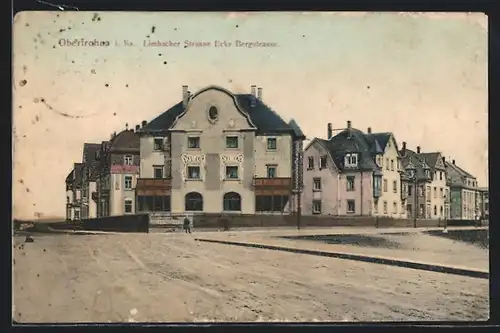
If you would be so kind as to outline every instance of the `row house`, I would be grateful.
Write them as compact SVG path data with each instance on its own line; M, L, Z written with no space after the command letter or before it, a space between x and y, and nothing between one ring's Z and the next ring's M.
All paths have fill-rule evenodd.
M401 159L395 137L391 132L373 133L370 127L366 133L352 127L351 121L347 121L347 128L335 129L341 131L333 137L333 127L330 122L327 126L327 139L314 138L304 150L304 169L303 210L304 214L330 215L341 216L347 215L360 216L381 216L402 218L406 217L405 201L407 191L405 177L402 178Z
M142 127L138 132L140 136L140 174L136 188L137 212L178 214L191 213L242 213L247 214L262 213L279 214L296 211L301 182L302 146L305 136L293 120L287 123L262 100L262 89L253 85L248 94L236 94L218 86L208 86L191 95L187 86L182 86L182 100Z
M109 141L103 141L96 153L96 160L98 161L97 170L95 175L96 183L96 192L91 194L92 198L96 203L96 214L98 217L107 216L112 216L128 214L134 214L136 210L135 189L139 175L140 157L139 136L137 132L140 126L136 126L136 130L129 129L127 124L126 129L117 134L113 133Z
M406 142L403 142L400 154L408 183L407 188L407 211L408 217L415 217L421 219L446 219L450 218L450 189L447 183L447 173L445 165L446 161L440 152L423 153L419 145L415 151L406 148Z
M473 220L480 214L479 204L480 202L480 193L476 177L475 177L457 165L453 159L451 162L446 161L446 168L449 178L451 197L450 205L451 209L450 215L452 219Z
M97 152L100 148L100 144L94 143L84 143L82 158L81 187L81 203L80 214L82 219L95 218L97 215L97 202L91 198L92 194L96 192L96 178L98 165L98 161L96 160Z
M81 175L83 168L83 163L74 163L73 169L70 172L66 178L65 182L66 188L66 220L79 220L81 217L80 213L81 211Z

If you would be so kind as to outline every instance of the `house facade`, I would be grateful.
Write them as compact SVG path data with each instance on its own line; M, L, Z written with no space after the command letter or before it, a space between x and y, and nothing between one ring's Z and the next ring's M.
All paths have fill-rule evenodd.
M140 145L138 132L127 128L118 134L113 133L110 140L101 143L99 150L97 150L98 170L96 174L96 193L94 196L97 202L97 216L113 216L129 214L134 214L136 209L135 187L136 187L140 164Z
M453 159L451 162L446 161L446 168L449 179L450 187L450 219L475 220L476 215L480 214L479 199L479 190L476 177L475 177L457 165Z
M138 212L179 214L190 213L241 213L245 214L266 213L287 213L293 211L297 197L293 190L298 180L299 167L293 167L300 158L304 136L294 121L287 123L263 102L262 89L252 85L250 94L235 94L221 87L209 86L191 95L187 86L183 86L181 101L148 123L144 122L140 131L140 174L136 190Z
M98 161L96 160L97 152L100 148L100 144L92 143L85 143L83 147L82 162L83 166L81 176L81 218L84 219L93 218L97 217L97 202L92 199L92 193L96 192L96 170L98 166Z
M449 192L450 190L447 181L447 174L444 157L439 152L423 153L419 145L415 151L406 148L406 142L403 142L402 149L400 153L403 159L403 163L406 168L410 160L417 169L417 175L418 179L416 186L417 191L415 191L415 179L408 184L408 194L407 211L410 217L417 213L417 218L422 219L446 219L450 218Z
M489 191L487 187L482 187L478 189L479 194L479 208L481 215L483 219L489 219Z
M392 133L372 133L371 128L365 133L352 127L352 123L348 120L346 128L336 129L341 131L333 137L332 123L327 125L327 140L316 138L311 141L304 151L303 198L303 206L302 210L303 214L325 215L382 216L403 218L406 216L404 190L406 183L401 181L401 164L396 141Z
M65 184L66 186L66 220L81 220L81 175L83 168L83 163L74 163L73 168L66 178Z

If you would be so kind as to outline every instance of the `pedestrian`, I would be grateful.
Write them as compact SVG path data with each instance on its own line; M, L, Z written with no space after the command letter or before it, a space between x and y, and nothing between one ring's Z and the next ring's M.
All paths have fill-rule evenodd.
M190 220L186 214L183 221L183 227L185 232L187 233L191 233L190 224Z

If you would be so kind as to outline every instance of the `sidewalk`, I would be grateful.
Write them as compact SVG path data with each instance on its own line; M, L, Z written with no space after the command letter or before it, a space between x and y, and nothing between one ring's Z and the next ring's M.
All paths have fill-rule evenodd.
M282 232L278 231L266 232L216 232L195 234L196 240L205 241L244 244L249 244L253 247L262 246L303 251L314 251L322 253L335 253L339 255L360 256L378 259L385 259L391 261L402 261L422 265L427 265L479 272L478 274L489 274L489 255L488 250L479 248L472 245L422 233L422 231L437 228L413 229L407 231L399 230L384 230L356 232L352 228L348 230L327 230L315 230ZM311 240L285 239L279 237L286 236L330 235L341 234L374 235L401 244L401 248L373 247L366 247L344 244L328 244L323 242ZM386 234L392 232L400 233L395 235ZM407 235L400 235L406 232L410 233Z

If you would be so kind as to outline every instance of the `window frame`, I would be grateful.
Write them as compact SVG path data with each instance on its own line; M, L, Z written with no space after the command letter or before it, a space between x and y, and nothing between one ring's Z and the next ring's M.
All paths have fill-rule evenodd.
M187 149L192 150L199 150L201 146L201 141L200 136L188 136L187 139ZM196 144L193 147L191 144L193 142ZM195 141L191 141L191 140L195 140Z

